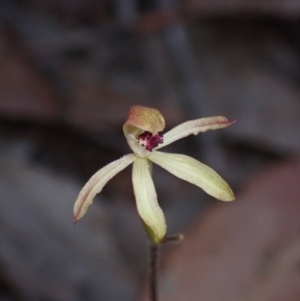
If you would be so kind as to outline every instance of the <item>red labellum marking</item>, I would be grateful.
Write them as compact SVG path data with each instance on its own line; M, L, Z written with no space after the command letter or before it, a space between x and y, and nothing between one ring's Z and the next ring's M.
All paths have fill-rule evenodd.
M138 136L138 142L145 147L146 150L151 151L160 144L163 143L163 136L161 132L158 133L154 135L150 132L146 131L145 132Z

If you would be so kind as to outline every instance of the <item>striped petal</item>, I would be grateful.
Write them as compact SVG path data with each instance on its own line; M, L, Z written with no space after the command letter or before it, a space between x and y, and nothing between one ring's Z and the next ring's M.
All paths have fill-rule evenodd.
M135 135L139 131L148 131L152 133L157 133L163 131L165 126L165 122L164 118L161 114L157 109L141 106L136 105L130 108L126 121L123 126L123 129L125 136L130 133Z
M236 121L230 121L226 118L221 116L217 116L215 117L211 117L198 119L185 122L177 126L164 134L164 142L155 148L155 150L159 149L174 142L187 136L192 134L196 135L200 133L200 132L204 132L208 130L214 130L226 127L230 125Z
M144 223L147 233L149 237L154 244L158 244L162 240L166 233L166 225L164 215L158 203L157 196L152 178L150 173L149 166L149 161L144 158L137 158L133 164L133 172L132 177L134 192L136 200L138 212L141 218Z
M76 223L86 212L88 208L93 202L94 197L99 193L100 193L103 188L107 182L117 174L124 169L136 159L136 156L133 154L129 154L107 165L94 174L82 189L75 203L73 212L74 216L74 223Z
M226 182L211 168L188 156L183 155L179 154L172 154L155 151L147 158L168 171L174 175L181 179L189 182L201 188L208 194L220 200L225 201L230 201L234 200L234 195L232 191Z

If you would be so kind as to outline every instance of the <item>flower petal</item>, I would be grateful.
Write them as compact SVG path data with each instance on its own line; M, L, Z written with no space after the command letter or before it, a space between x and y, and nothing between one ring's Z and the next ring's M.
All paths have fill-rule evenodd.
M133 164L133 172L132 177L134 192L136 200L138 212L146 227L147 233L152 242L156 244L160 242L166 233L166 225L164 215L158 203L157 196L152 178L149 169L149 160L142 158L137 158Z
M150 151L146 150L145 147L139 144L137 139L136 138L133 134L128 134L125 136L128 144L132 151L138 156L143 158L147 157L150 153Z
M136 156L133 154L129 154L107 165L94 174L82 189L75 203L73 212L74 216L74 223L76 223L86 212L89 206L92 204L93 200L97 193L100 193L102 189L108 181L125 168L135 160Z
M127 117L127 119L123 126L123 129L125 136L130 133L132 134L136 134L136 128L142 131L148 131L152 133L157 133L163 131L165 126L165 122L164 118L161 114L157 109L141 106L136 105L136 106L131 107Z
M147 158L168 171L174 175L181 179L189 182L203 189L207 193L212 196L220 200L225 201L230 201L234 200L234 195L232 191L228 185L214 170L198 161L188 156L183 155L179 154L173 154L155 151Z
M226 127L230 125L236 121L230 121L226 118L221 116L217 116L215 117L211 117L198 119L185 122L177 126L164 134L164 142L154 149L159 149L174 142L187 136L192 134L196 135L200 133L200 132L204 132L208 130L214 130Z

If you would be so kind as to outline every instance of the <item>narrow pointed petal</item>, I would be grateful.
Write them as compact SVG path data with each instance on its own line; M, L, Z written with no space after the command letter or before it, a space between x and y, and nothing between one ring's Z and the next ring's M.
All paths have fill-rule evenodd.
M88 208L93 202L94 197L99 193L100 193L103 188L107 182L117 174L124 169L135 160L136 156L132 154L129 154L107 165L94 174L82 189L75 203L73 212L74 216L74 223L76 223L86 212Z
M162 240L166 233L166 225L164 215L158 203L157 196L152 178L150 173L147 159L141 158L137 158L133 164L133 172L132 177L134 192L136 200L137 205L137 209L140 216L145 225L148 234L153 243L157 244Z
M154 149L159 149L174 142L187 136L192 134L197 135L201 132L204 132L208 130L214 130L226 127L230 125L236 121L230 121L226 118L221 116L217 116L215 117L211 117L198 119L185 122L175 127L166 133L164 135L164 142Z
M148 158L153 162L160 166L179 178L186 181L191 183L201 188L208 194L220 200L225 201L230 201L234 200L234 195L231 189L228 185L214 170L200 162L188 156L183 155L179 154L173 154L155 151Z

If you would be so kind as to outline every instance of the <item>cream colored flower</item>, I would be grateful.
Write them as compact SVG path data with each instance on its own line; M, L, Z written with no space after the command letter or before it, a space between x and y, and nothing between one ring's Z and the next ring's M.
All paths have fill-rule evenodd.
M135 106L130 109L126 122L123 126L123 131L129 145L133 153L127 155L107 165L94 174L91 179L87 182L81 191L74 205L74 216L75 222L81 218L86 212L89 206L91 205L96 194L100 193L105 184L113 177L133 162L132 181L138 212L143 222L148 235L153 243L159 243L164 237L166 233L166 225L164 215L158 203L157 196L151 175L150 168L152 162L160 166L179 178L189 182L201 188L210 195L222 201L230 201L234 200L234 194L228 185L214 170L198 161L188 156L163 152L157 150L191 134L195 135L208 130L213 130L226 127L233 123L220 116L193 120L185 122L179 125L162 136L162 132L165 126L164 118L158 110L151 108L139 106Z

